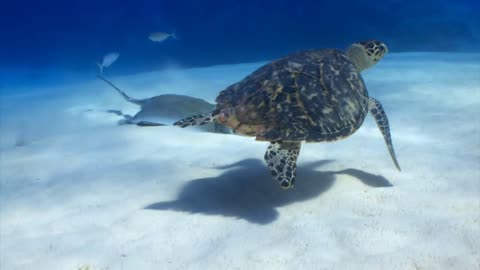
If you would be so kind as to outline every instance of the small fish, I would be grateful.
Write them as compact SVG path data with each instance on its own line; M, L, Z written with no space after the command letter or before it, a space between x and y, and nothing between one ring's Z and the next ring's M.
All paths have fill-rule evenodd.
M176 34L174 33L156 32L152 33L148 37L151 41L160 43L171 37L175 39L177 39Z
M102 63L97 63L97 64L99 68L99 73L102 74L103 72L103 68L108 67L114 63L119 57L119 53L115 52L114 52L106 54L103 58Z

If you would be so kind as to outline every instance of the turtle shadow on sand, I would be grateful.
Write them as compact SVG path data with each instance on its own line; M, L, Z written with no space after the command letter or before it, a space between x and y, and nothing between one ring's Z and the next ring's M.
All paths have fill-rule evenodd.
M143 209L156 210L171 210L192 213L200 213L208 215L220 215L228 217L234 217L246 220L252 223L265 225L272 222L278 218L279 214L276 208L297 202L305 201L316 197L326 191L333 185L336 174L347 174L357 178L365 184L374 187L389 187L393 185L382 176L375 175L356 169L347 169L335 172L329 171L321 171L315 170L333 160L323 160L300 165L297 171L297 183L293 189L285 190L278 187L271 177L263 162L258 159L246 159L230 165L217 167L222 173L215 177L195 179L185 184L174 201L159 202L148 205Z

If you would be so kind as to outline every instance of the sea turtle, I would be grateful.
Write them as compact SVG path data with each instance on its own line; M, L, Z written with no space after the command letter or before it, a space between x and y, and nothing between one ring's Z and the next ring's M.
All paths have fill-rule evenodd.
M216 99L217 108L208 114L191 116L173 124L182 127L201 125L215 121L231 128L236 132L249 136L254 136L259 141L267 141L271 142L267 149L264 158L272 175L284 189L294 186L296 171L296 162L302 141L312 142L335 141L349 136L360 128L369 110L373 116L384 138L395 166L400 170L393 148L387 117L380 102L369 96L360 72L376 64L388 51L387 47L382 41L370 40L352 44L345 52L335 49L310 50L297 52L264 65L240 81L221 91Z
M198 114L207 113L215 109L215 105L208 102L202 99L184 95L170 94L165 94L143 99L136 99L129 96L123 91L111 82L101 75L97 75L98 78L104 81L117 91L125 100L133 104L139 105L142 109L133 116L126 114L119 110L107 110L107 112L116 114L125 118L118 122L121 124L132 124L140 126L166 126L165 121L172 119L177 119L194 114ZM211 123L200 127L201 132L202 131L214 133L231 134L232 130L229 128L218 123Z

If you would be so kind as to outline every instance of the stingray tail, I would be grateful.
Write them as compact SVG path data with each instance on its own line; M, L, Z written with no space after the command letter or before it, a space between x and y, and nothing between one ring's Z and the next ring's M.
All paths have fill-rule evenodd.
M132 98L126 94L120 89L111 82L98 73L97 76L97 77L102 80L104 81L112 87L127 101L141 106L144 103L143 100L137 99Z

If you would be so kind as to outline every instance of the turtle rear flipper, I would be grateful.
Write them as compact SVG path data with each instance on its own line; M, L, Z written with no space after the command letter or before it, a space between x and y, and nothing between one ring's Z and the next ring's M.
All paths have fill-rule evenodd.
M398 161L397 161L390 134L389 127L388 119L384 110L380 102L375 99L370 97L369 102L369 109L376 122L376 123L382 134L386 143L391 157L397 169L401 171Z
M219 112L218 110L215 110L207 114L191 116L178 121L173 124L175 126L179 126L183 128L190 126L199 126L207 124L215 121L216 117L217 116Z
M279 183L283 189L292 188L294 184L296 175L296 163L298 155L300 150L301 142L272 142L268 147L264 157L268 167L270 170L272 175Z

